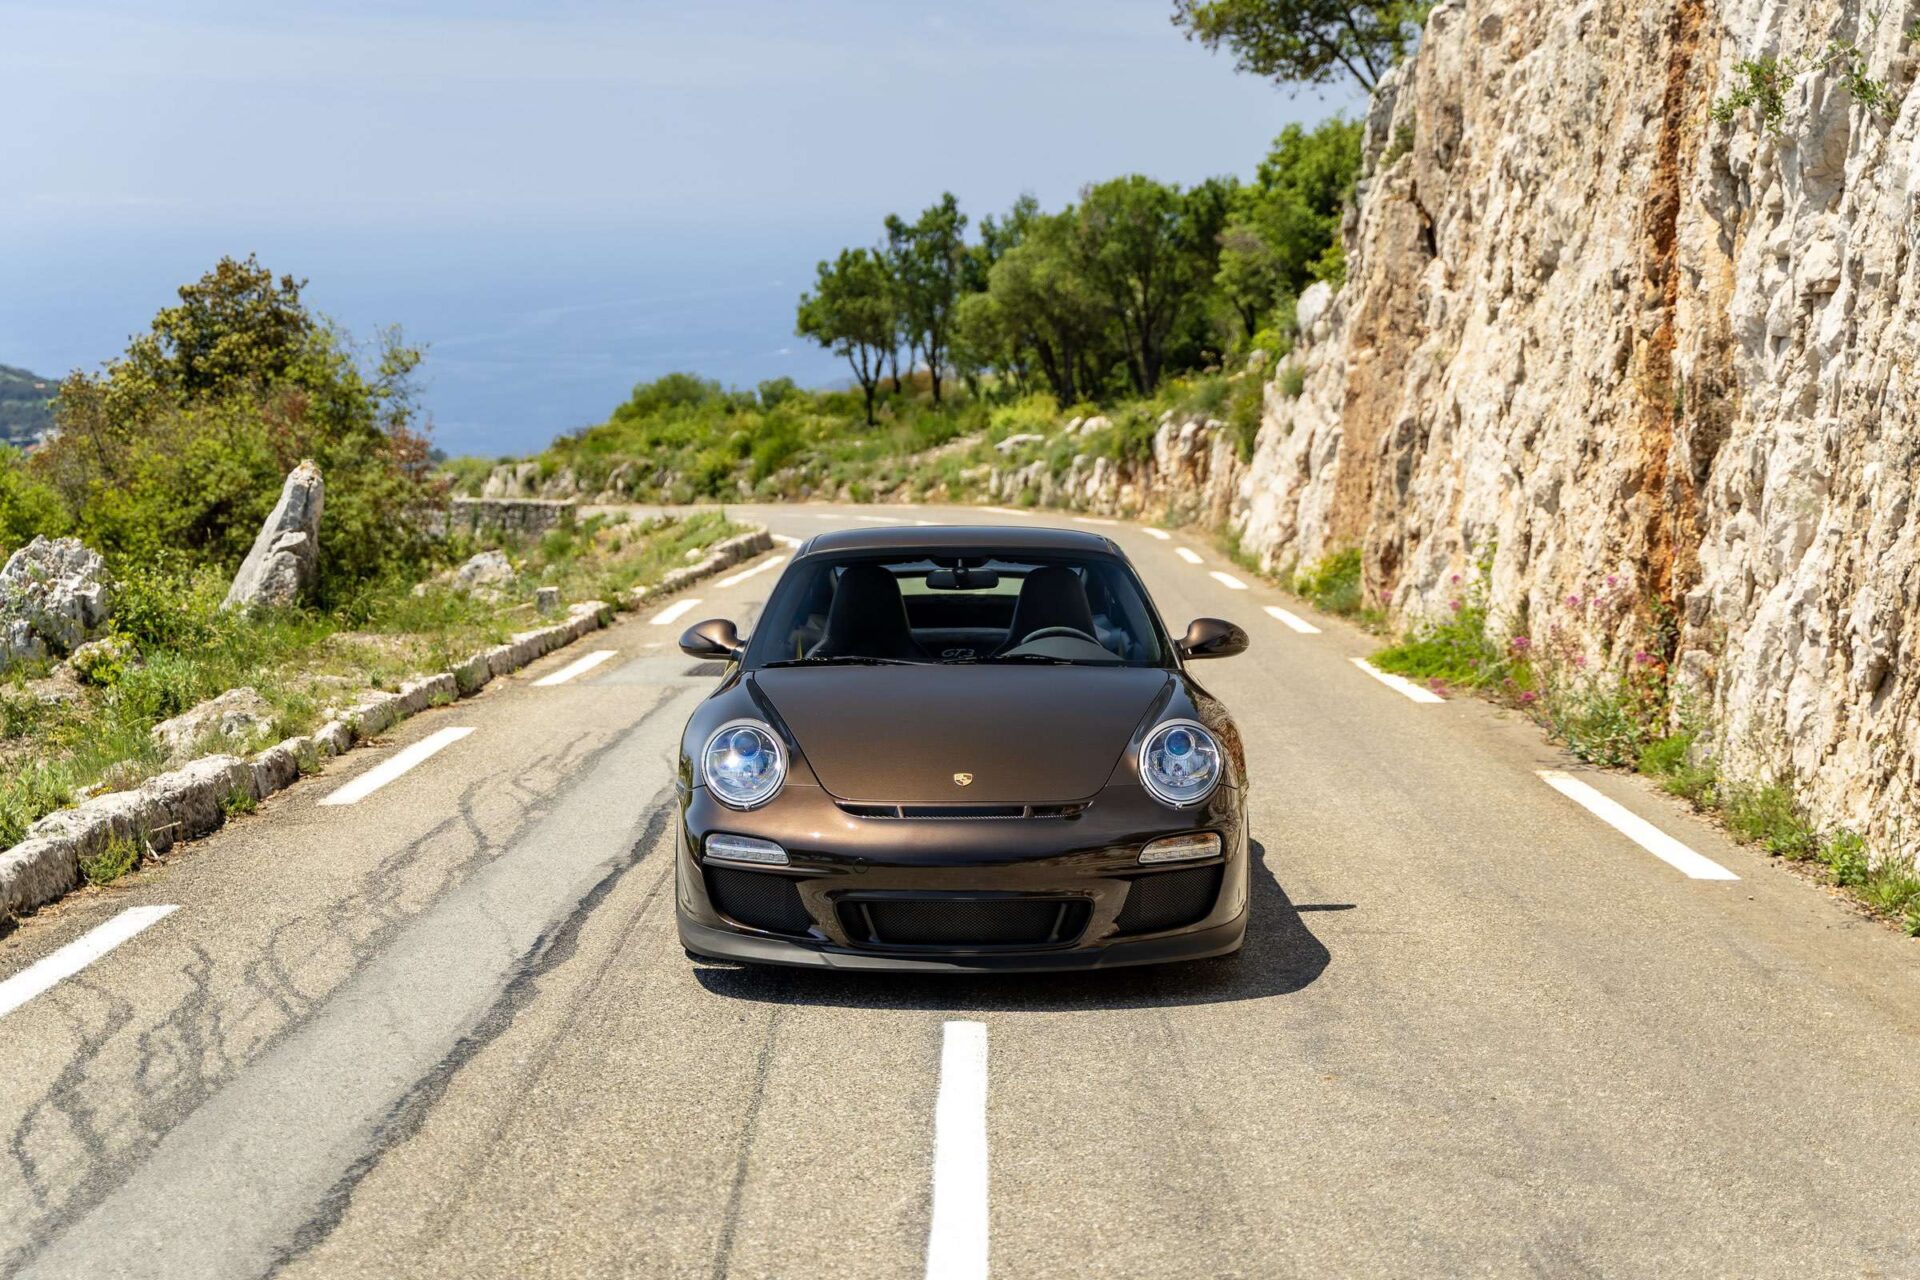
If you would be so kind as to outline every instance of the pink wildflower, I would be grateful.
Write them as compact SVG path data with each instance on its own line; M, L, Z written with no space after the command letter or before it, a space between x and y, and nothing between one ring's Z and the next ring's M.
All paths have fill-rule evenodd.
M1510 649L1517 654L1526 654L1531 648L1530 638L1524 635L1515 635L1509 642Z
M1566 603L1569 608L1577 608L1581 606L1582 602L1582 598L1577 594L1569 594L1566 598Z
M1449 601L1449 606L1452 611L1457 613L1461 611L1463 607L1462 601L1456 598Z
M1519 702L1523 705L1528 705L1538 700L1538 695L1535 691L1529 690L1524 690L1519 695Z

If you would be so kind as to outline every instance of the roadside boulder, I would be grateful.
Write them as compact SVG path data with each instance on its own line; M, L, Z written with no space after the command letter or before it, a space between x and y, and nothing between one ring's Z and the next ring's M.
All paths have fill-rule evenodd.
M36 661L72 651L108 619L109 603L102 558L74 538L49 539L41 536L14 552L0 571L0 666L22 661Z
M496 589L510 582L516 576L513 566L506 554L497 548L477 553L453 571L449 583L454 589L466 592L474 592L484 589Z
M151 731L152 740L166 753L169 765L177 765L209 750L229 750L245 745L248 740L271 727L274 715L272 706L253 687L240 687L226 692L154 727Z
M319 470L311 461L303 461L288 475L279 500L268 517L234 579L224 604L228 608L284 607L296 603L311 587L317 571L318 536L325 489Z

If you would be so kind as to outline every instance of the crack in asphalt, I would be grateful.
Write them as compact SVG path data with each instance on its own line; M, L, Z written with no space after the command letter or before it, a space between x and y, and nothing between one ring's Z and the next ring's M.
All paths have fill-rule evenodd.
M748 1173L748 1165L757 1136L772 1061L779 1032L790 1006L780 1005L773 1009L756 1062L754 1082L748 1111L742 1126L733 1175L724 1211L711 1274L714 1280L723 1280L730 1274L732 1257Z
M638 717L590 749L579 741L531 760L508 779L478 779L464 788L455 812L375 864L319 915L319 939L289 960L290 933L316 927L313 915L293 915L268 931L261 956L243 966L238 997L254 996L249 1003L214 998L211 956L195 945L196 960L176 971L190 984L187 993L137 1038L134 1079L146 1085L150 1068L164 1054L179 1068L165 1094L143 1094L129 1110L141 1119L136 1130L112 1144L97 1124L92 1068L135 1017L133 1003L81 979L70 980L68 990L108 1000L104 1024L89 1032L89 1017L56 1000L78 1043L52 1085L24 1111L11 1136L8 1151L41 1217L12 1249L0 1255L0 1275L12 1274L111 1195L168 1134L256 1059L303 1026L360 967L389 943L394 933L515 843L526 829L554 812L601 759L673 702L681 691L664 687ZM84 1170L62 1196L33 1148L36 1136L59 1140L48 1123L56 1117L80 1151L71 1163ZM330 990L310 998L299 991L288 968L332 945L344 945L346 957ZM437 842L463 829L473 846L423 885L408 879ZM281 1024L237 1050L227 1043L227 1026L242 1024L265 1004L279 1012ZM488 792L518 802L500 837L489 837L474 806ZM556 790L538 785L554 775L562 782ZM420 904L409 911L408 895Z
M373 1139L322 1199L316 1211L272 1259L263 1275L276 1275L326 1239L344 1218L357 1187L374 1169L385 1154L417 1133L463 1067L508 1029L538 993L538 981L577 955L579 935L594 912L627 873L640 864L658 843L674 810L669 803L673 790L671 782L648 800L649 817L624 856L618 858L561 922L542 933L514 967L503 990L475 1027L458 1041L439 1062L398 1099L375 1129Z

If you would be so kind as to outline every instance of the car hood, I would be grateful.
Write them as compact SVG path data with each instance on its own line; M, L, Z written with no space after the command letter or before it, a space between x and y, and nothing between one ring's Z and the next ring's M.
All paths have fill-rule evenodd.
M762 669L750 679L785 724L822 787L838 799L873 803L1057 803L1090 798L1106 784L1137 727L1167 689L1172 673L1158 668L959 665L952 666ZM970 786L957 785L956 774L971 774Z

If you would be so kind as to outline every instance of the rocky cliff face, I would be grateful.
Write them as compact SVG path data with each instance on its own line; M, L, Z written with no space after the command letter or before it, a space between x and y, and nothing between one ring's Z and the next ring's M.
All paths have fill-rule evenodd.
M1920 349L1920 95L1913 94L1917 0L1577 0L1450 0L1435 9L1419 53L1385 82L1368 118L1368 172L1348 232L1349 280L1309 326L1303 392L1290 400L1271 389L1255 456L1234 508L1243 547L1280 568L1345 545L1363 547L1368 588L1403 620L1443 606L1453 577L1494 546L1490 585L1495 612L1520 630L1559 627L1599 663L1651 643L1670 661L1679 690L1711 714L1726 767L1750 780L1789 776L1819 816L1911 856L1920 845L1920 519L1912 363ZM1782 58L1777 133L1754 107L1717 122L1711 107L1746 80L1742 59ZM1637 604L1597 613L1589 602L1608 577Z

